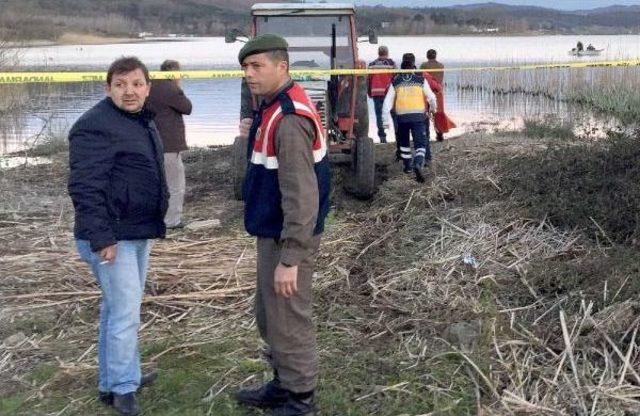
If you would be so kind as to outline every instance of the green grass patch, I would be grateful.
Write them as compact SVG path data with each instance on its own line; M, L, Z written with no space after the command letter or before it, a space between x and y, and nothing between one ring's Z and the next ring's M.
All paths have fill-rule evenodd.
M537 119L528 119L524 121L524 125L522 132L527 138L543 138L566 139L574 139L575 137L572 124L554 117L548 117L541 120Z
M48 363L44 363L40 365L30 374L29 379L37 385L41 385L52 378L56 373L58 369L56 365Z
M437 410L443 415L472 414L475 402L473 387L459 357L446 356L417 362L406 354L395 337L369 342L355 339L327 328L321 328L318 335L321 357L317 404L321 415L359 416L426 413ZM253 330L231 334L224 339L195 347L173 349L159 358L157 363L159 378L153 386L140 390L139 398L146 415L212 415L241 416L262 415L260 411L246 408L236 403L233 394L240 386L265 382L271 378L271 370L258 356L259 340ZM23 395L4 397L0 403L0 414L20 414L39 415L59 412L68 405L65 415L109 415L113 412L95 400L94 374L84 374L81 381L62 389L52 387L43 391L44 397L24 403ZM30 376L41 384L54 375L56 369L50 366L41 366ZM173 341L148 346L143 355L159 354L172 346L181 345Z
M0 397L0 414L5 415L14 415L19 414L19 411L24 402L25 398L22 394L17 394L10 396L4 397Z

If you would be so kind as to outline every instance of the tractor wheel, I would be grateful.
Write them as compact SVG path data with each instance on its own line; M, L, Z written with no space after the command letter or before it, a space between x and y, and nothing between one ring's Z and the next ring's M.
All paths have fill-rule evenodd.
M233 185L234 195L237 200L242 200L242 188L247 166L247 154L248 138L240 137L236 137L234 141L232 152L232 163Z
M366 136L361 136L354 141L354 148L352 151L353 190L354 195L359 199L365 200L369 199L373 196L375 189L375 152L373 140Z
M365 77L357 77L357 95L356 100L355 117L358 121L354 123L354 134L356 138L364 137L368 137L369 131L369 117L367 93L367 81Z

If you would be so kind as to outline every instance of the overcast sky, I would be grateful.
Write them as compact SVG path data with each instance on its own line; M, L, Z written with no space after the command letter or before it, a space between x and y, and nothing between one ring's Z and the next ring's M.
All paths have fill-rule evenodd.
M567 10L590 9L615 5L640 5L640 0L494 0L494 2L512 5L529 5ZM429 7L444 7L453 5L483 3L488 2L484 0L355 0L355 3L361 5L376 5L381 4L390 7L396 6Z

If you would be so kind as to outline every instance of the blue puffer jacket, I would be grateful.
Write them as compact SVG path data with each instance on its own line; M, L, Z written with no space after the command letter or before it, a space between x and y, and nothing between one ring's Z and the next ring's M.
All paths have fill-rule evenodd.
M75 210L75 238L89 241L94 252L122 240L164 238L166 230L163 219L168 206L168 190L164 173L162 142L153 121L153 114L146 110L136 114L128 113L117 108L110 98L105 98L84 114L73 126L69 134L69 152L70 174L68 188Z

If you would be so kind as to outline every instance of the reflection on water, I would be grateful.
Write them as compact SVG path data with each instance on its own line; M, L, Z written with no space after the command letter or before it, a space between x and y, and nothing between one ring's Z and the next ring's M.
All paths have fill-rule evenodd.
M584 125L586 117L594 123L592 114L577 106L545 98L521 94L493 94L480 91L458 90L450 85L445 92L446 111L458 126L449 133L446 137L456 137L466 132L481 129L492 129L511 130L521 128L524 119L535 119L553 115L562 120L568 120L579 126ZM64 138L71 126L80 115L105 96L103 87L100 83L82 84L77 83L46 88L35 88L30 91L30 106L25 111L0 119L0 154L14 151L41 143L50 137ZM239 92L240 82L235 79L219 80L184 80L182 85L186 95L193 101L193 114L185 117L187 140L190 146L199 146L231 144L237 132L240 102ZM369 105L370 121L370 136L377 140L375 119L372 101ZM616 122L609 119L597 121L599 128L607 121L607 126L614 127ZM388 138L394 138L392 132Z
M69 45L26 49L22 55L21 63L27 67L77 69L104 68L114 59L123 55L137 55L152 68L156 68L166 58L181 60L185 69L206 68L237 68L236 56L241 44L225 44L223 38L195 38L187 40L156 43L105 45ZM448 67L473 66L494 62L502 63L580 60L589 58L568 58L567 51L575 44L576 36L542 36L538 37L380 37L380 44L388 45L392 56L398 61L403 52L414 52L420 61L429 47L439 50L439 57ZM71 84L31 85L23 88L25 97L19 111L0 116L0 154L36 144L49 137L63 137L76 119L105 95L102 83L69 83ZM450 71L446 76L446 108L449 115L459 125L447 136L452 137L483 126L499 126L503 128L519 128L524 118L538 118L551 114L583 124L583 118L592 116L580 108L553 100L516 94L501 95L475 91L458 91L456 85L459 75ZM231 143L237 131L240 101L238 79L219 80L184 80L182 84L186 94L194 103L193 115L185 117L188 143L192 146ZM640 36L583 36L582 41L606 48L598 59L634 58L640 57ZM360 43L360 56L367 61L375 59L377 46ZM376 138L375 120L372 106L370 102L370 136Z
M428 49L433 48L437 50L439 59L449 66L476 65L489 62L551 62L580 61L597 59L608 60L640 57L640 35L601 35L569 36L443 36L379 37L379 44L388 46L391 57L399 63L404 52L413 52L418 60L422 62ZM243 43L226 44L223 37L174 39L162 42L96 45L67 45L29 48L21 51L20 64L27 67L58 69L104 69L114 60L124 55L136 55L151 68L157 68L166 59L174 59L182 62L185 69L208 68L238 68L237 55ZM567 52L576 45L578 38L586 44L590 43L605 50L599 57L570 57ZM378 46L365 43L358 43L359 56L368 62L376 58Z

